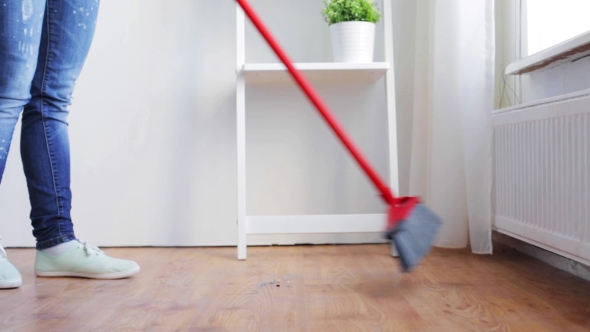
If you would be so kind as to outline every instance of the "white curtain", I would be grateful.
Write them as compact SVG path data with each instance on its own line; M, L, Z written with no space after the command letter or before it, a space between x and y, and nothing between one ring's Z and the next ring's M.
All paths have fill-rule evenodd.
M494 0L422 0L417 5L417 23L416 38L427 42L417 42L411 166L410 194L422 196L425 201L444 221L436 246L452 248L465 248L469 243L474 253L488 254L492 253L491 234L492 141L491 114L494 104L494 61L495 55Z

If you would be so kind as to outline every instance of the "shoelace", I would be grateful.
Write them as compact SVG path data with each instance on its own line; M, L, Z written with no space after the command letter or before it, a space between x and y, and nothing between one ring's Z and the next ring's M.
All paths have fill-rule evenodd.
M100 255L103 251L101 250L97 247L86 242L80 242L80 246L79 244L78 248L83 248L89 256L92 255Z
M7 258L7 254L5 250L1 244L0 246L0 256L4 257L2 258ZM1 241L1 236L0 239Z

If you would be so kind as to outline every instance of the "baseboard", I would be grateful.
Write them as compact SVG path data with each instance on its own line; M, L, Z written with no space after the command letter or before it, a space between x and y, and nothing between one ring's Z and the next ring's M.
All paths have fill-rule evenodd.
M513 248L518 251L528 255L554 267L569 273L586 280L590 281L590 267L570 259L554 253L517 239L494 231L492 237L494 241Z

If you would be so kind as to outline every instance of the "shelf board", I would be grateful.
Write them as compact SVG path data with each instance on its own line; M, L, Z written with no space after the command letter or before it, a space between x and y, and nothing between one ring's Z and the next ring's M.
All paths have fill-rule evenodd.
M318 83L345 84L356 83L371 84L376 82L383 77L390 67L388 62L358 63L343 63L332 62L328 63L294 63L295 67L302 72L307 79L312 83ZM285 66L281 63L248 63L243 66L245 80L249 84L263 84L294 83Z

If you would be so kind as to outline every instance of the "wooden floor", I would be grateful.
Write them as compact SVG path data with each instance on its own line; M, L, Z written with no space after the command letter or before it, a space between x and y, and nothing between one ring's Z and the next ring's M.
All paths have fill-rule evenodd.
M23 274L24 284L17 290L0 290L0 331L330 331L590 331L590 283L577 278L511 250L496 248L495 256L479 256L456 250L434 250L421 267L411 274L399 275L397 261L388 256L388 247L384 245L365 245L361 246L319 246L250 248L248 261L237 261L235 248L177 248L105 249L110 255L134 259L140 263L143 272L132 278L114 281L36 278L33 273L34 250L8 250L9 257Z

